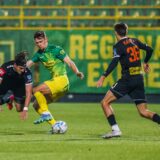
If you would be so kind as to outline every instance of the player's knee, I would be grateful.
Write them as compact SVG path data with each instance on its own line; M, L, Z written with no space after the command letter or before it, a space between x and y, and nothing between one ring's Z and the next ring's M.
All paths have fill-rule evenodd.
M21 112L21 109L16 109L17 112Z
M138 105L137 104L137 108L141 117L149 118L148 117L148 111L146 103L142 103Z
M140 111L139 112L140 116L143 117L147 117L147 111L146 110L142 110Z
M22 112L23 110L23 104L20 104L16 103L15 106L17 112Z
M107 106L109 105L108 100L107 102L104 98L101 102L102 107Z
M16 111L18 112L22 112L23 111L22 108L18 107L18 109L16 106Z

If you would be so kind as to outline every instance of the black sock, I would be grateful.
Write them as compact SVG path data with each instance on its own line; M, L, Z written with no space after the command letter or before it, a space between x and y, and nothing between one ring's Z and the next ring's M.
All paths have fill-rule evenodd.
M115 116L113 114L108 117L107 118L110 125L111 126L115 125L116 123L117 125L115 118Z
M158 114L154 114L152 118L153 121L159 124L160 124L160 116Z

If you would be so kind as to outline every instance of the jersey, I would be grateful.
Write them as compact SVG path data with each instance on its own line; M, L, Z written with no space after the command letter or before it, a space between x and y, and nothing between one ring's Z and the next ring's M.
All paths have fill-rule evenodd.
M141 42L137 39L133 38L125 37L124 38L117 42L113 47L113 52L114 56L112 57L119 57L119 60L121 65L122 71L122 75L128 74L129 75L135 75L140 74L142 73L141 64L140 53L140 49L146 50L147 51L149 46Z
M66 56L67 54L66 53L61 47L53 45L48 45L46 49L44 51L40 50L37 51L34 55L31 60L35 63L37 62L41 62L44 66L44 67L48 69L52 75L54 77L62 75L65 75L66 73L66 67L64 62L63 61L63 60Z
M27 67L25 70L22 74L18 74L14 69L14 61L10 61L5 63L0 67L0 78L2 81L0 85L0 92L3 92L9 90L18 90L18 88L25 87L25 85L31 84L33 83L32 79L32 75L30 70Z
M140 49L142 49L146 51L146 56L144 61L147 63L149 60L152 54L153 49L145 44L141 42L137 39L133 38L124 37L113 46L113 55L114 53L113 59L115 59L111 61L118 63L119 60L121 65L122 71L122 78L117 81L110 89L111 91L115 96L118 99L126 95L127 94L130 96L135 103L137 105L142 103L146 103L146 100L144 87L144 83L141 66L140 51ZM113 64L111 68L114 68L114 62Z

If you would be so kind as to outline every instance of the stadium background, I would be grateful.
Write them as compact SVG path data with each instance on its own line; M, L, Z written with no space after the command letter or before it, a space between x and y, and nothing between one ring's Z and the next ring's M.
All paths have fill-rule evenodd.
M133 36L151 45L154 49L154 53L150 63L152 69L149 75L145 75L146 92L148 96L148 100L151 102L160 102L159 96L160 92L160 31L160 0L80 0L72 0L74 1L66 0L0 0L0 64L12 59L13 59L15 54L22 50L28 50L30 53L29 57L32 57L36 49L34 46L33 35L36 30L45 30L50 42L62 46L69 55L75 62L80 70L84 72L85 78L82 82L77 79L73 73L73 72L68 69L69 78L71 82L70 93L64 97L61 101L99 101L104 95L106 91L120 76L120 67L117 68L106 80L102 88L98 89L96 87L96 82L110 62L112 55L112 46L116 41L114 37L113 25L118 22L126 22L129 26L129 36ZM37 84L50 77L41 65L38 65L33 68L34 82ZM128 101L126 96L121 102ZM142 60L145 54L142 54Z

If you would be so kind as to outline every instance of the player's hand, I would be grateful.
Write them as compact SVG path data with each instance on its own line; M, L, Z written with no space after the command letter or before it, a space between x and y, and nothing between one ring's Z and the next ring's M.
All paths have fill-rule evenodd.
M104 79L105 81L105 76L101 76L97 82L96 87L97 85L97 88L101 87L103 84Z
M28 117L28 111L22 110L24 111L20 112L20 116L21 120L26 120Z
M148 63L144 63L143 66L145 73L149 73L150 71L150 67Z
M76 75L81 79L85 78L84 77L84 74L81 72L77 72Z

